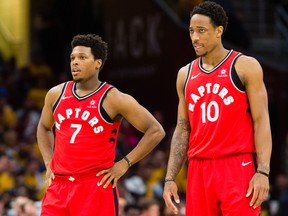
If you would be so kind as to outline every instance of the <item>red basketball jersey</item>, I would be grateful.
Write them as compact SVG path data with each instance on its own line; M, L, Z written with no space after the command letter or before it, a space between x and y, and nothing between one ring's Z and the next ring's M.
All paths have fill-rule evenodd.
M241 54L238 52L231 50L227 56L216 66L211 70L207 71L201 65L201 57L193 61L190 66L185 86L185 95L187 104L189 119L191 126L191 132L189 142L188 158L196 157L199 158L218 158L227 156L233 154L255 152L253 134L252 120L246 92L235 70L234 65L235 61Z
M53 112L55 123L55 146L53 158L51 164L51 168L54 173L66 175L85 173L94 170L104 169L112 166L114 162L116 142L119 127L121 122L113 122L101 106L107 93L112 87L112 86L104 82L96 90L85 96L79 97L75 92L76 82L70 81L65 84L61 95L53 108Z

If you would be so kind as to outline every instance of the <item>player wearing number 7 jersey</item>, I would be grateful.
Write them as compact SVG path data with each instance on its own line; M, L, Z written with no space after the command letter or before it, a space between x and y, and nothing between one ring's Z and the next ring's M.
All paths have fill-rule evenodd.
M101 215L105 216L118 215L119 211L117 183L121 176L125 174L129 167L145 157L162 139L165 135L163 128L153 116L131 96L123 93L113 86L98 79L99 72L103 67L107 57L107 45L97 34L76 35L72 41L72 51L70 57L70 63L73 80L58 85L50 89L45 97L45 101L37 131L38 144L46 166L46 179L48 187L42 201L41 216L77 216L81 215L90 216ZM120 161L115 161L116 145L119 128L123 117L144 135L135 148Z
M254 58L247 56L235 51L224 48L221 37L226 28L228 19L224 10L219 4L211 1L205 1L195 7L191 13L189 30L192 44L198 58L179 70L177 78L177 91L179 99L177 123L171 143L170 153L167 170L163 197L167 206L177 215L178 210L173 201L180 202L177 192L177 186L174 181L181 167L188 157L188 173L186 197L186 216L237 216L242 215L259 216L261 202L268 196L269 186L269 168L272 145L267 102L267 95L263 79L263 71L258 61Z

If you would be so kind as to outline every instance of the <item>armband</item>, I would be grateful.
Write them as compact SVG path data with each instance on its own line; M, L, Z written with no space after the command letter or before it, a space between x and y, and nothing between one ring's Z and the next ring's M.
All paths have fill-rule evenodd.
M264 175L269 178L269 174L260 170L258 170L255 172L263 175Z
M164 181L164 183L171 181L175 181L175 179L173 178L166 178Z
M124 159L128 164L130 168L132 165L131 161L130 161L125 155Z

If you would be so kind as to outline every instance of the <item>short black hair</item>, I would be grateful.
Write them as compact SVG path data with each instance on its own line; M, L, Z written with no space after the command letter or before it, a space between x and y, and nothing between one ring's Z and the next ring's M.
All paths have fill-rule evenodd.
M106 63L108 52L108 44L104 41L102 39L99 35L93 34L88 34L84 35L78 34L79 35L74 36L72 40L71 45L72 49L77 46L81 46L90 47L91 49L91 51L94 57L94 59L100 59L102 60L102 64L100 70L103 68L105 61Z
M226 13L222 6L212 1L204 1L204 2L194 7L190 14L190 19L193 15L197 14L201 14L210 17L212 23L216 26L223 26L224 30L223 32L225 32L226 29L228 24L228 18Z

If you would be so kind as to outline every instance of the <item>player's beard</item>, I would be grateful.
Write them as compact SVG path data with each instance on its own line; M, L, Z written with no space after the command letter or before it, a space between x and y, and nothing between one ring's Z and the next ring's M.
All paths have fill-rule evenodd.
M196 52L196 56L199 57L205 57L206 56L208 52L206 50L206 52L202 54L197 54Z
M81 78L75 79L75 78L72 80L76 83L80 83L83 79Z

